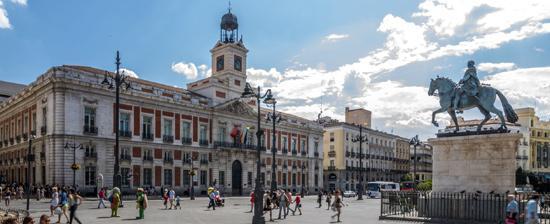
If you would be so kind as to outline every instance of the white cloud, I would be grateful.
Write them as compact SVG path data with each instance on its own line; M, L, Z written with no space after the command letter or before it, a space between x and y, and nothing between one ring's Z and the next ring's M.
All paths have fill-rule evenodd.
M207 77L211 76L212 72L212 71L207 65L203 64L202 64L197 67L198 69L199 75L202 77Z
M194 63L189 63L179 62L174 64L172 64L171 67L172 71L176 72L176 73L184 75L186 78L190 80L195 79L198 77L198 72L197 68Z
M133 71L129 69L125 68L120 68L119 71L120 73L133 78L139 78L139 76Z
M537 52L542 52L540 53L544 52L544 49L540 48L535 48L533 49Z
M348 38L349 38L349 35L347 34L338 34L332 33L334 34L330 34L326 36L325 35L324 41L333 42L334 42Z
M11 0L12 3L13 1L13 3L25 6L27 5L27 0Z
M490 73L492 73L498 71L506 71L511 70L516 68L516 65L513 63L480 63L477 67L478 70L480 71L484 71Z
M4 9L3 2L0 0L0 29L10 29L11 27L10 21L9 20L7 11Z

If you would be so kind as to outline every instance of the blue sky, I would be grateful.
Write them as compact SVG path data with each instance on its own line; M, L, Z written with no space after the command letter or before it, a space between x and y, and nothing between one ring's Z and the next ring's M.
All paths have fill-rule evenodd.
M345 106L366 108L373 111L375 128L408 136L418 132L425 138L437 130L429 124L431 111L437 109L437 99L426 95L429 80L437 75L445 75L457 80L461 78L467 60L474 59L478 64L478 74L484 82L495 85L509 95L515 107L533 106L543 118L549 118L550 108L550 62L548 53L550 40L550 4L544 1L458 1L436 0L412 1L295 1L289 0L271 1L233 0L232 12L238 16L241 34L248 49L248 72L251 82L274 89L283 110L314 119L322 107L327 115L341 119ZM172 85L183 86L188 82L207 76L210 60L209 52L219 37L219 23L228 6L226 1L202 0L188 1L170 0L156 1L136 0L106 1L68 1L0 0L0 80L27 84L50 67L65 64L78 64L113 70L115 51L120 50L124 67L133 71L141 78ZM516 87L518 81L526 82L529 87ZM467 113L467 117L479 117L477 113ZM443 114L438 120L449 119Z

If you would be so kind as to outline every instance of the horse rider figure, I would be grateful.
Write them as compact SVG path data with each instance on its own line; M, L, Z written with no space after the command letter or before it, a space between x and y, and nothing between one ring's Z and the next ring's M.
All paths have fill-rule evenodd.
M460 81L456 88L453 105L453 110L459 110L459 101L462 95L462 94L466 93L467 96L471 96L479 100L477 96L480 83L479 79L478 79L474 61L470 60L467 64L468 68L465 72L463 77Z

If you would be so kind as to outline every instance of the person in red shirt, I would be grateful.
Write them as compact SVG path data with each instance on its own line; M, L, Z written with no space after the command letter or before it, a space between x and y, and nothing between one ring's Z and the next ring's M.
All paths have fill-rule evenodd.
M293 211L292 209L292 213L294 216L297 209L300 212L299 215L302 215L301 208L301 198L299 193L297 193L293 202L295 205L295 207Z
M99 201L98 205L98 209L101 208L101 204L105 209L106 207L106 206L104 202L106 196L105 195L105 190L103 188L99 191L98 195L98 199Z
M252 213L254 207L254 203L255 199L254 191L252 191L250 195L250 198L251 208L249 212Z

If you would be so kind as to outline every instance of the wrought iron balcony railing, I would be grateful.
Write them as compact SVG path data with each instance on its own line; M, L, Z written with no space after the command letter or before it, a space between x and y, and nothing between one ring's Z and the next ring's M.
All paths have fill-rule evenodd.
M128 130L119 130L119 135L120 137L131 138L132 134L132 132Z
M83 132L84 134L93 135L97 135L98 133L98 128L96 126L84 125L83 128Z
M152 141L154 138L152 133L142 133L142 140L147 140Z
M131 155L127 154L121 154L120 156L120 160L123 161L131 161Z
M329 157L335 157L336 156L336 152L334 151L329 151L328 154Z
M182 137L181 140L182 144L187 144L185 145L192 144L192 139L189 137Z
M174 137L170 135L163 135L163 142L166 143L173 143L174 139Z

